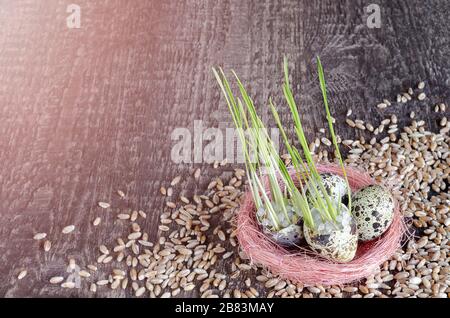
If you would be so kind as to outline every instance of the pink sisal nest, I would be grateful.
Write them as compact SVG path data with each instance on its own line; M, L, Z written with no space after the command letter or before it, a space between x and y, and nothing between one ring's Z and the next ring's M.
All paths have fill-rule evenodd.
M321 284L326 285L344 284L362 279L374 273L382 263L389 259L401 245L401 240L406 228L403 217L396 202L393 222L388 229L381 237L369 242L359 242L356 257L349 263L336 263L329 261L307 249L301 248L295 252L287 250L274 242L262 232L255 216L256 210L251 193L247 193L237 216L237 236L241 247L253 263L267 267L274 274L294 282L301 282L307 285ZM346 168L349 182L353 191L365 186L377 183L368 174L351 168ZM316 165L319 173L330 173L342 175L342 169L336 165Z

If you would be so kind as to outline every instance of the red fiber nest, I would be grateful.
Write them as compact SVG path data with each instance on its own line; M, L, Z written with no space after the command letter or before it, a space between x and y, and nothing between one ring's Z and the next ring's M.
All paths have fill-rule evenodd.
M394 218L389 228L380 238L367 242L359 242L356 257L349 263L337 263L329 261L315 253L303 248L294 251L285 249L274 242L261 231L260 226L256 219L256 210L251 193L247 193L237 216L237 236L241 247L251 261L268 269L274 274L278 275L284 279L288 279L294 282L301 282L308 286L317 284L328 285L343 284L359 280L373 274L379 267L383 263L391 257L401 245L402 237L406 230L405 222L396 201L395 207ZM369 175L351 168L346 168L348 179L353 192L365 186L376 183ZM316 165L320 173L328 172L342 176L342 169L336 165Z

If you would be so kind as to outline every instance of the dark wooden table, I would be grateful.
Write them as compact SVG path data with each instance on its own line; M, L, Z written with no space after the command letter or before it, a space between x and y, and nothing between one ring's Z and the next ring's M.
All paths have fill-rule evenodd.
M321 55L327 76L332 110L339 123L343 121L347 108L352 108L356 117L377 123L386 114L396 113L401 122L407 122L409 111L414 110L432 127L436 128L436 117L431 108L412 103L395 106L382 113L373 107L384 97L394 100L397 93L422 80L427 80L426 92L448 102L450 94L450 2L446 0L410 1L375 1L381 8L381 28L367 27L365 7L373 1L208 1L112 0L108 1L66 0L28 1L0 1L0 270L1 276L0 295L9 297L38 296L88 296L87 290L62 290L47 283L50 274L59 270L64 271L69 255L81 262L95 258L97 245L121 233L113 218L103 217L102 227L94 228L91 221L102 212L96 205L99 200L117 202L116 190L121 189L127 194L127 206L141 208L147 212L146 230L154 240L157 236L158 217L164 209L164 199L159 196L159 188L178 174L185 175L200 166L204 171L199 181L183 185L182 189L187 195L205 190L210 164L176 164L169 159L172 147L171 132L179 126L193 131L193 120L202 120L204 127L223 127L231 122L210 69L216 65L237 71L260 106L271 96L280 103L281 64L283 55L290 57L292 77L310 137L325 124L315 68L315 55ZM68 5L75 1L81 8L81 29L69 28L66 23ZM50 253L44 253L32 236L38 232L47 232L54 244ZM69 223L78 226L69 240L61 235L61 228ZM336 129L345 138L360 135L340 123ZM16 278L20 268L28 268L28 277L20 282ZM99 292L99 296L124 296L117 292ZM284 107L283 118L289 118Z

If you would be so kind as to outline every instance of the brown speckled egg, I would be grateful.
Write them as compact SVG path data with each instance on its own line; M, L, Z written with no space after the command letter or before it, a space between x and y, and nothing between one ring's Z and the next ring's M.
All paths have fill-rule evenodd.
M269 234L273 239L276 242L281 245L286 246L292 246L299 245L303 239L304 237L303 233L303 229L301 225L293 224L292 224L285 228L284 228L277 232L273 232Z
M320 176L324 187L331 199L337 202L339 198L343 198L347 195L348 191L347 183L346 183L345 179L338 175L333 174L329 173L321 173ZM310 195L314 195L315 191L313 188L311 181L310 180L306 186L308 201L311 202ZM318 186L317 189L320 194L320 189Z
M352 196L351 211L357 223L359 239L362 241L368 241L380 237L388 228L392 222L394 214L394 207L395 205L393 197L389 190L382 186L378 185L370 185L359 190Z
M313 208L311 212L315 225L314 231L304 224L304 233L305 239L309 246L315 251L319 253L325 258L335 262L344 263L351 261L354 257L356 253L358 237L356 223L347 207L341 204L340 214L337 217L336 222L326 220L322 220L317 209Z
M268 212L262 207L257 211L256 215L257 219L261 226L264 233L274 240L277 243L284 246L292 246L299 245L304 238L302 225L303 221L302 217L295 211L292 205L287 202L286 209L288 219L283 212L274 205L274 209L276 213L278 222L278 230Z

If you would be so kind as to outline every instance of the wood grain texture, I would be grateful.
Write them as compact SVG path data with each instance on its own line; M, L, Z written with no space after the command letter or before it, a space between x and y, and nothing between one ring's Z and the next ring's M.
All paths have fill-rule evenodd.
M292 76L310 137L325 124L315 65L315 56L319 54L325 67L332 111L341 124L348 108L352 108L356 117L376 123L386 114L396 114L402 123L407 122L409 111L414 110L435 130L437 117L431 108L417 102L394 106L383 112L373 107L384 97L393 100L396 94L423 79L427 81L426 93L435 97L428 104L450 101L450 25L448 21L450 2L446 0L380 1L382 25L380 29L368 29L363 8L373 1L300 1L296 0L252 1L186 1L54 0L42 1L0 1L0 256L1 271L0 297L90 296L86 289L66 291L48 284L48 278L65 270L68 257L74 257L80 264L94 261L98 244L109 242L123 230L110 214L122 207L142 208L149 214L144 227L153 239L157 238L158 217L164 208L164 200L158 195L159 187L179 174L188 175L195 166L205 169L200 181L183 184L182 191L188 194L203 191L209 181L207 164L175 164L170 161L171 133L177 126L192 129L194 120L203 120L204 126L221 127L230 123L226 108L210 70L216 65L235 70L246 84L258 105L264 105L270 95L280 104L281 62L284 54L289 55ZM74 1L81 7L81 29L69 29L66 25L66 6ZM53 249L45 255L32 238L36 232L47 232L53 243ZM115 209L107 213L95 205L100 200L113 202ZM340 124L337 129L343 138L360 135ZM68 236L61 235L61 229L68 224L76 225L76 231ZM105 288L97 296L126 296L122 291L109 291ZM20 268L28 268L29 275L22 281L16 280ZM115 193L120 188L127 194L127 201L122 204ZM99 214L104 221L98 229L93 228L92 221ZM287 121L289 116L284 107L282 118Z

